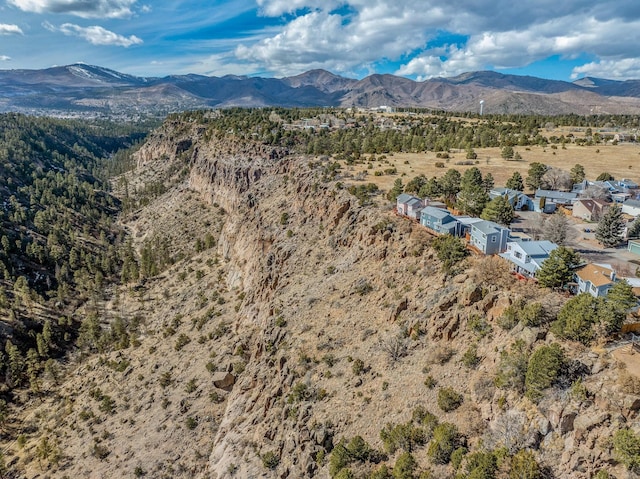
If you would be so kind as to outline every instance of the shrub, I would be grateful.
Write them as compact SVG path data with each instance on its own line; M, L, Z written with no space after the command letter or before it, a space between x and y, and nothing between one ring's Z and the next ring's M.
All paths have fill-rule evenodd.
M407 452L413 451L415 447L424 445L427 439L424 429L414 426L410 421L409 423L393 425L389 423L380 431L380 437L383 442L385 450L390 454L394 453L397 449L402 449Z
M509 479L540 479L543 477L541 469L537 462L533 453L528 450L520 450L511 458L509 475Z
M275 469L279 465L280 459L277 454L272 451L269 451L261 456L262 463L264 467L271 470Z
M459 434L455 425L450 423L444 423L437 425L433 432L433 437L428 447L427 454L435 464L445 464L449 463L452 454L459 444Z
M196 428L198 424L198 423L197 419L193 418L194 417L188 416L185 422L186 426L189 430L192 430Z
M615 458L626 466L628 470L636 474L640 473L640 436L628 429L621 429L616 432L613 437L614 453Z
M405 452L399 456L393 468L392 474L394 479L414 479L414 473L417 467L417 463L415 459L410 452Z
M437 403L440 409L446 412L450 412L458 408L462 404L463 400L463 396L450 387L443 387L438 392Z
M352 366L352 370L354 375L361 375L365 370L365 366L364 361L358 358L354 360Z
M525 384L525 378L529 361L529 353L523 340L518 340L511 344L508 350L501 351L500 360L495 380L496 386L502 389L512 389L523 392Z
M177 351L179 351L192 340L185 334L181 333L177 339L174 348Z
M542 391L551 386L556 382L564 361L564 354L559 344L555 343L548 346L542 346L533 353L529 361L525 378L525 395L533 401L538 401L542 396Z
M467 368L472 369L476 367L480 362L480 358L477 354L477 345L473 344L466 350L462 358L462 362Z

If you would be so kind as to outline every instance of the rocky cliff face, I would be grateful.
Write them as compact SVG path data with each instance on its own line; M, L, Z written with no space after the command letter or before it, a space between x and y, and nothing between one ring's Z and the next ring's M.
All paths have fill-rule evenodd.
M530 403L517 388L496 388L495 379L503 357L510 354L515 341L528 351L555 340L546 325L505 327L501 319L506 308L518 301L539 302L552 317L565 299L531 284L515 283L498 259L469 258L455 277L445 277L430 245L433 238L417 225L394 215L384 199L365 207L326 175L327 160L299 156L250 141L216 134L206 126L173 122L160 129L139 152L136 182L163 181L169 191L126 219L137 245L152 237L166 238L177 261L160 275L138 285L123 287L106 310L143 319L139 346L92 359L67 380L37 414L38 422L57 432L66 460L64 474L88 477L113 477L113 471L142 472L157 477L329 477L328 455L341 438L362 436L372 447L383 450L380 431L387 424L406 424L421 407L456 425L468 450L490 447L534 450L536 459L557 477L588 478L601 467L624 474L622 466L614 462L609 438L619 428L635 424L640 403L633 387L639 382L629 373L622 374L607 351L593 351L571 344L562 344L573 372L565 377L582 377L582 386L572 393L571 382L548 389L539 404ZM435 477L451 477L453 467L432 463L423 445L412 450L420 470L431 470ZM446 412L437 406L439 389L447 387L462 394L462 405ZM107 414L96 404L96 388L115 401ZM352 465L363 478L378 466L372 460ZM208 248L194 248L194 243L209 234L213 239ZM392 466L399 452L378 459ZM128 367L121 373L109 366L124 361ZM39 472L33 465L26 477L35 477ZM95 444L87 453L87 437Z

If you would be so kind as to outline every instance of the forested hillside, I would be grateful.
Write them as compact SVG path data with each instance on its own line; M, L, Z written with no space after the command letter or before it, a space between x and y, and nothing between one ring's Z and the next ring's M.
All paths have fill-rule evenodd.
M38 389L38 378L46 364L50 373L55 365L47 360L62 355L75 340L82 320L73 314L75 307L89 300L98 302L108 283L116 278L126 251L122 247L124 232L114 223L121 203L109 193L107 176L126 166L127 155L120 151L131 147L144 138L148 126L119 125L103 122L92 123L29 117L15 114L0 115L0 339L5 354L0 362L0 373L4 378L4 389L9 390L28 381L32 389Z

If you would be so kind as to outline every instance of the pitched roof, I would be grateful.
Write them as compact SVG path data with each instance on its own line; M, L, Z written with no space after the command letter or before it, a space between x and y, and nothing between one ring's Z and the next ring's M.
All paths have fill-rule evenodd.
M473 224L472 228L476 228L481 232L485 234L492 234L500 231L507 228L505 228L494 222L484 220Z
M576 203L581 203L588 211L592 213L595 211L600 211L609 204L601 200L593 199L578 199L574 204L574 208Z
M625 203L622 203L626 206L635 207L640 207L640 200L630 199L627 200L623 202Z
M535 193L536 198L544 197L552 199L572 200L577 197L577 192L564 192L552 190L548 190L538 189Z
M449 211L443 209L430 206L427 206L421 210L421 214L429 215L429 216L440 219L443 219L450 215Z
M614 273L613 269L605 266L592 263L590 263L574 271L577 276L584 281L590 281L594 286L599 287L613 283L611 277Z
M418 199L412 195L406 194L407 193L402 193L396 198L397 203L406 203L411 200L414 199Z
M550 252L556 249L558 245L550 241L546 240L541 240L539 241L533 241L519 242L517 243L524 253L531 257L535 257L548 256Z

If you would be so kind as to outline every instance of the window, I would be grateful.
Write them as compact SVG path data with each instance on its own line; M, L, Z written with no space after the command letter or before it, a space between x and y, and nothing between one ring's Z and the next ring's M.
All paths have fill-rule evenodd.
M518 251L516 251L515 250L514 255L517 259L521 259L522 258L522 254Z
M491 238L491 242L494 243L498 240L497 239L496 236L492 236Z

